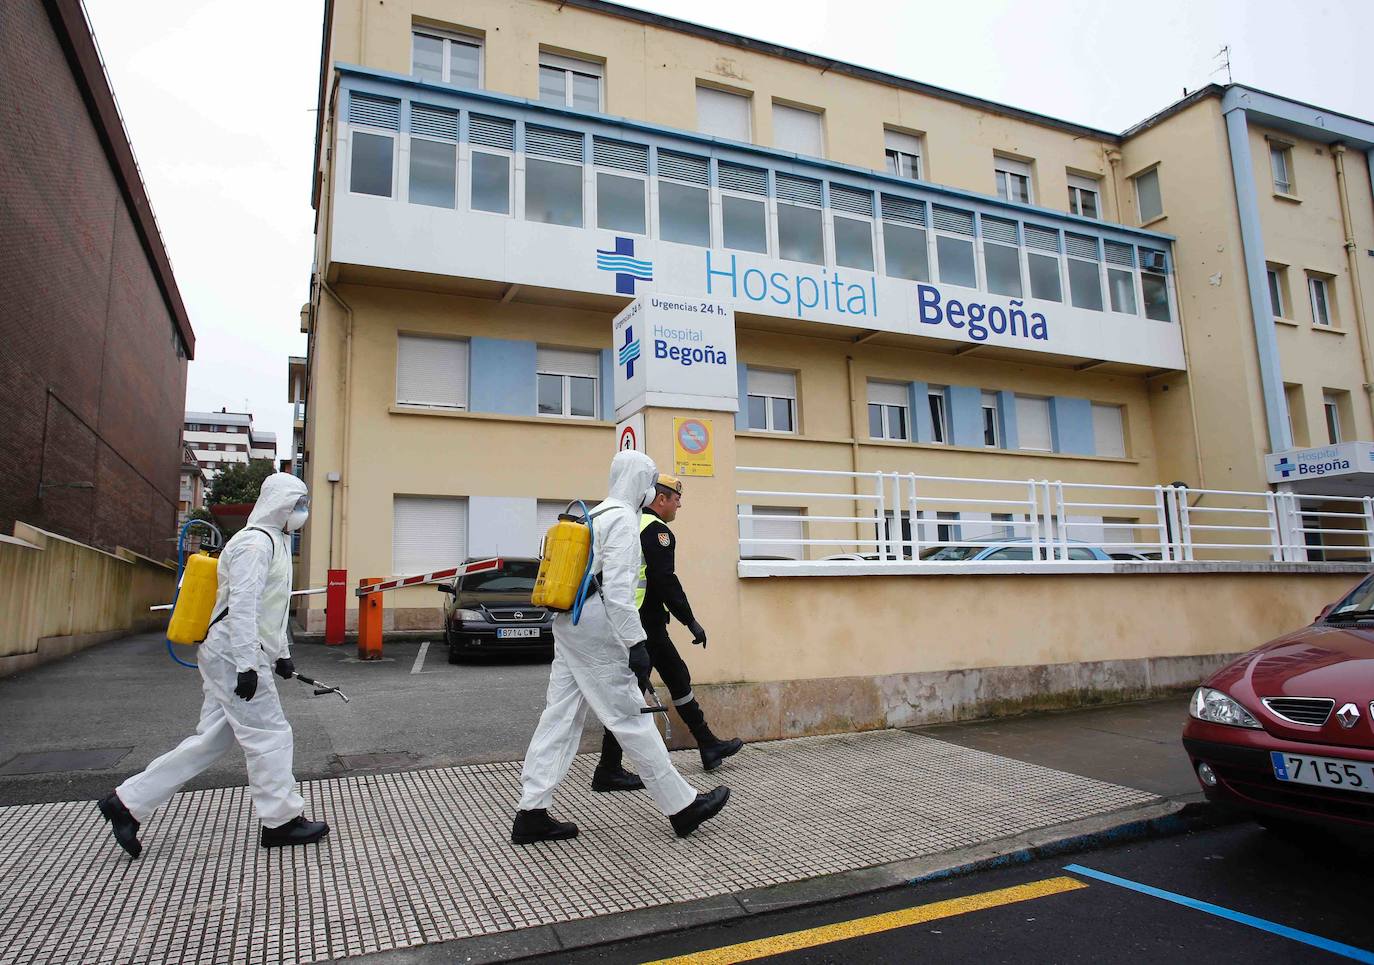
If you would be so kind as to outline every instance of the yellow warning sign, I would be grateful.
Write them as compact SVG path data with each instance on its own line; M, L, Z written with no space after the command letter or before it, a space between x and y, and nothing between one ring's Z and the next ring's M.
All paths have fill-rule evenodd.
M674 473L679 476L714 476L714 458L711 420L691 418L674 418Z

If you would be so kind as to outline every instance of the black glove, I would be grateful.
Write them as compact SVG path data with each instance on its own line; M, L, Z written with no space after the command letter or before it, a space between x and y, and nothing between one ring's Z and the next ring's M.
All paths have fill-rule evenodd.
M649 689L649 680L652 668L647 646L647 641L642 641L629 649L629 665L642 692Z
M693 635L692 644L702 646L705 650L707 643L707 636L703 627L695 619L689 624L689 629Z
M291 679L295 672L294 662L288 657L281 657L276 660L274 669L276 674L284 679Z
M257 690L258 682L258 675L255 669L237 672L237 685L234 690L235 695L246 701L251 700Z

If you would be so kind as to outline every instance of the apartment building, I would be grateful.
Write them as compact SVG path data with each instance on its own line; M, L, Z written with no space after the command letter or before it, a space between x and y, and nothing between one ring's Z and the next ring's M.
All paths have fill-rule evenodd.
M209 482L228 464L237 463L245 464L252 460L267 459L276 464L277 450L275 433L254 428L252 413L221 410L217 412L186 411L184 426L184 440L203 468Z
M1359 282L1374 244L1369 158L1374 126L1237 86L1203 89L1124 133L1103 131L658 15L593 0L436 2L326 6L314 191L318 270L306 316L309 413L301 450L316 505L301 555L312 586L334 565L368 577L407 574L476 554L535 554L542 529L567 500L602 493L618 420L612 319L635 297L661 295L719 305L732 317L738 407L726 449L735 465L1144 486L1180 481L1193 488L1371 493L1367 297ZM807 523L804 504L750 505L739 499L740 523L711 546L733 554L742 535L763 555L815 557L802 534L858 532L850 523ZM1014 533L1026 520L962 507L918 523L929 540ZM438 613L431 593L408 589L387 603L396 626L427 625ZM1095 516L1100 539L1135 529L1138 519ZM1366 450L1358 461L1322 455L1329 442Z

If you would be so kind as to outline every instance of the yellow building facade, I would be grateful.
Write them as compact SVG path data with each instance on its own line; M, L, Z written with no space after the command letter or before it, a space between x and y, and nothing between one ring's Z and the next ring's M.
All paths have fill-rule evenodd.
M647 451L666 469L673 463L675 419L698 418L713 427L714 474L689 478L680 531L680 571L704 622L739 644L699 655L700 679L747 689L776 712L755 736L971 713L1038 693L1134 692L1186 678L1288 621L1305 621L1350 575L1347 565L1244 571L1245 544L1255 560L1368 559L1367 544L1331 530L1366 529L1368 505L1323 524L1319 497L1374 494L1368 296L1373 125L1239 87L1208 88L1122 134L1104 132L605 2L370 2L328 4L315 170L316 273L303 323L309 334L304 474L317 507L303 539L302 582L321 587L333 567L351 577L407 576L472 556L533 554L553 513L575 498L600 499L619 420L630 339L613 341L612 320L635 299L669 298L719 306L731 319L729 343L686 359L726 367L735 404L695 407L683 399L642 412ZM1117 565L914 572L922 546L1053 540L1122 549L1138 572ZM1189 517L1239 552L1175 556L1188 517L1251 493L1259 516ZM441 609L431 587L389 595L387 625L437 629ZM1137 637L1112 614L1177 605L1191 624ZM921 675L979 672L978 694L920 705L911 695L946 678ZM1208 611L1209 600L1263 610L1279 579L1292 599L1240 624ZM1021 639L977 600L1006 599L1038 637ZM833 616L861 604L883 631L869 636ZM787 561L853 555L806 577ZM669 357L658 330L641 331L636 351ZM780 708L843 706L790 723ZM318 597L302 615L311 630L324 624ZM1225 574L1187 560L1239 559Z

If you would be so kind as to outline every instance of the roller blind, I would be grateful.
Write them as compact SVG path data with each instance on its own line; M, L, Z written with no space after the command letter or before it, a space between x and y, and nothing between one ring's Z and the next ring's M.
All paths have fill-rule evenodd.
M704 134L746 142L751 141L750 99L745 96L705 87L697 87L697 129Z
M1020 396L1015 398L1019 447L1026 450L1052 451L1052 437L1050 428L1049 399Z
M748 394L796 398L796 378L794 373L784 373L758 370L749 368L747 378Z
M467 555L467 500L463 498L440 498L396 495L393 504L393 576L412 575L457 565L465 560Z
M908 406L908 385L869 381L868 386L868 399L869 403L903 406Z
M1091 408L1095 451L1098 456L1125 457L1124 432L1121 406L1093 404Z
M778 149L815 157L823 156L821 113L779 104L773 104L774 145Z
M794 517L786 519L753 519L753 538L774 540L777 542L745 544L743 556L779 556L797 560L804 559L802 509L794 507L777 507L755 506L752 511L756 514Z
M543 373L572 375L596 378L599 374L599 353L593 352L541 347L537 351L537 370Z
M468 366L469 346L466 340L402 335L398 338L397 361L397 404L403 404L458 408L466 408L468 399Z

